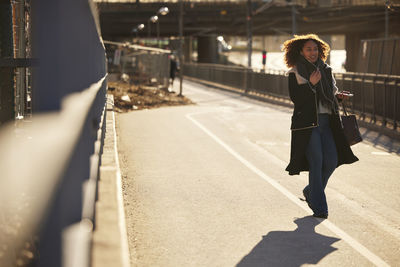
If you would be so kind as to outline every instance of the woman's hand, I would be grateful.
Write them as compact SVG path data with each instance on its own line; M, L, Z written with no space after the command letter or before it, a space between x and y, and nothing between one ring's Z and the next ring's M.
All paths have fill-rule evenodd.
M311 73L310 77L310 81L314 86L319 82L321 78L321 74L318 68L317 70Z
M353 96L353 94L348 91L340 91L342 92L338 92L336 95L338 99L342 100L346 100Z

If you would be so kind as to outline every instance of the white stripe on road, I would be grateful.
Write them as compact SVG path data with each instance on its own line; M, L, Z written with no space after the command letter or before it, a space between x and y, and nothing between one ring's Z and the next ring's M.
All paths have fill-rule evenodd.
M190 89L192 92L193 90L195 94L202 94L214 97L215 95L215 93L212 93L204 90L198 89L191 87ZM187 95L187 93L184 94Z
M215 135L203 125L192 117L196 115L208 113L211 111L202 111L204 112L190 113L185 116L190 120L203 131L226 150L244 165L260 177L266 181L290 200L309 214L312 214L310 210L306 204L301 201L294 195L289 191L273 179L256 167L251 163L235 151L228 145ZM331 222L327 220L323 220L321 224L322 224L334 233L362 255L372 263L378 266L390 266L378 256L373 253L360 243Z
M387 152L386 152L371 152L372 155L383 155L386 156L391 154Z

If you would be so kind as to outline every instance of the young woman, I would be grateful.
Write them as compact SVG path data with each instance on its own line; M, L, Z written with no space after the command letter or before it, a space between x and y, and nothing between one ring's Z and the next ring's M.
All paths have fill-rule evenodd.
M286 169L290 175L298 174L302 171L309 171L309 184L303 189L303 194L309 206L313 211L315 217L328 218L328 207L324 190L330 177L335 169L342 164L349 164L358 160L352 151L344 135L339 114L338 102L347 97L338 91L331 67L324 62L329 54L330 46L314 34L296 36L285 42L283 48L285 55L285 63L290 68L289 73L289 94L294 106L291 127L292 134L290 162Z

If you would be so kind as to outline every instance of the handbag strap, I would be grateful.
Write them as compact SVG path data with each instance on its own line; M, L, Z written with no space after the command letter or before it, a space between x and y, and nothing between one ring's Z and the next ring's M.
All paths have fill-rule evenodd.
M346 117L348 115L345 105L345 100L342 100L341 103L344 114Z

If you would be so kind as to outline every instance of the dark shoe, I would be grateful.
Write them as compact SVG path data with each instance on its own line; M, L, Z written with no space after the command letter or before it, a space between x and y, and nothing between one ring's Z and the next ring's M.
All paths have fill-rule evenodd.
M303 191L303 195L305 199L306 202L311 210L312 210L311 203L309 201L308 194L306 192L306 188L304 188Z
M321 214L313 214L313 217L327 219L328 218L328 214L327 213L323 213Z

